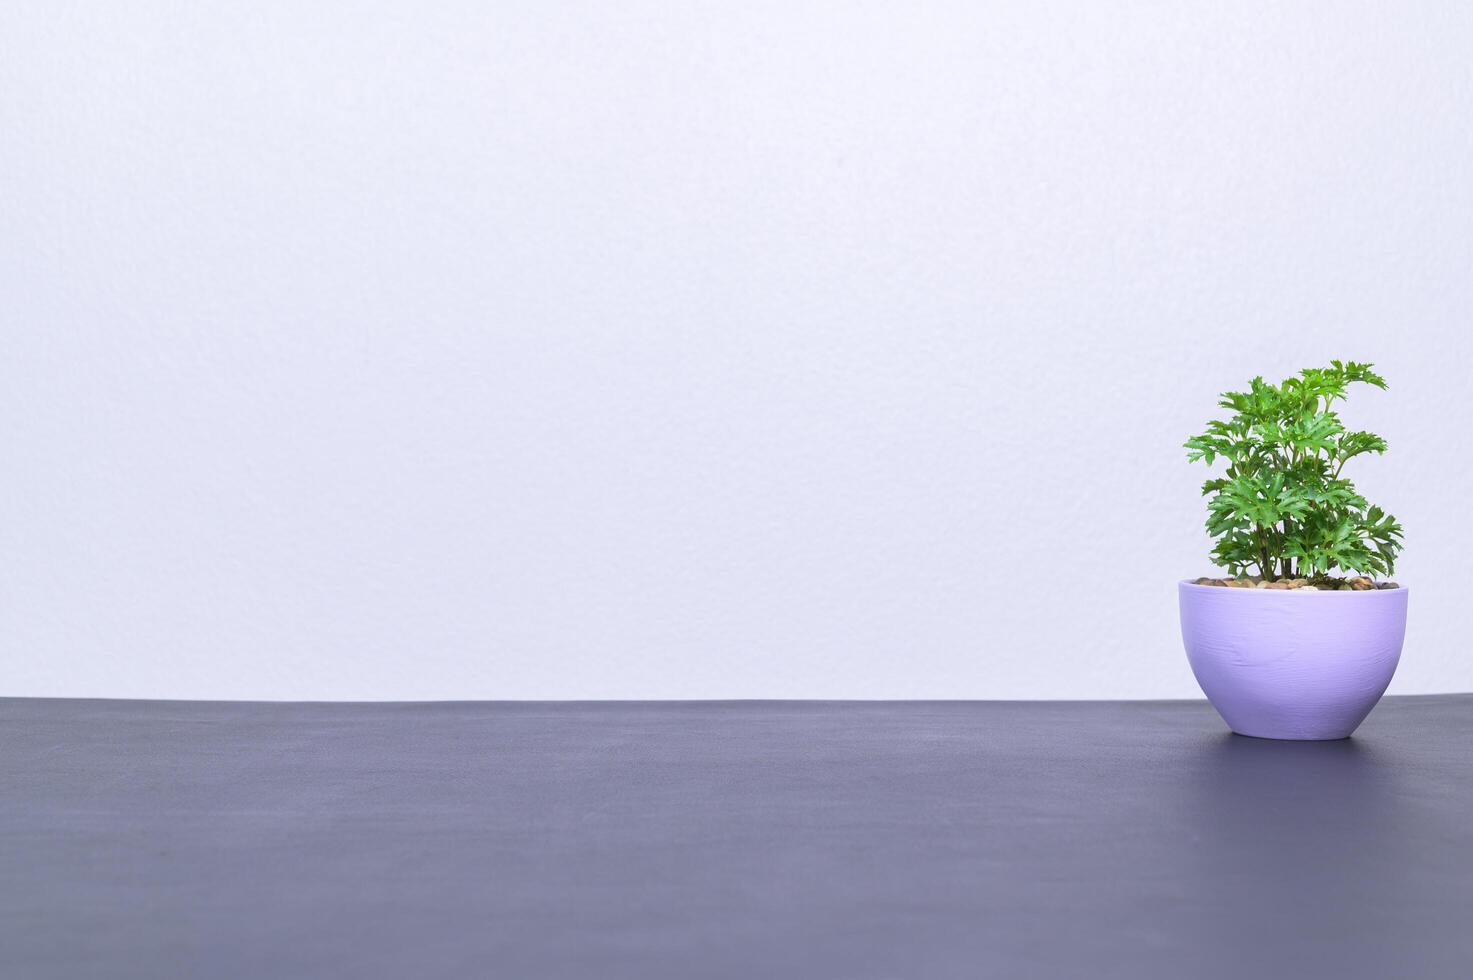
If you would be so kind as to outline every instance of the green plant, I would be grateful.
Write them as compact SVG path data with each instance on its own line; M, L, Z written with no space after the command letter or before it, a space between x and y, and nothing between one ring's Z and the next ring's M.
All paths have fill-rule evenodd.
M1205 432L1186 441L1189 461L1211 464L1220 457L1227 462L1226 476L1208 480L1201 489L1209 496L1207 530L1217 540L1211 557L1238 577L1254 568L1268 581L1283 577L1326 577L1334 568L1364 574L1391 575L1401 544L1402 528L1392 516L1369 504L1341 474L1347 461L1366 452L1385 453L1387 442L1371 432L1347 431L1333 408L1354 382L1385 389L1387 384L1367 364L1333 361L1328 369L1307 369L1275 386L1254 377L1247 392L1224 392L1219 406L1234 411L1231 419L1209 421Z

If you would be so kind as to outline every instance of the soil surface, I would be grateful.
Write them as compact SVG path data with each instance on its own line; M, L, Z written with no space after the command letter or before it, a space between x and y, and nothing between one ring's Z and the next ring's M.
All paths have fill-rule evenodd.
M1282 579L1268 581L1256 576L1240 578L1220 578L1202 577L1194 580L1195 584L1230 588L1311 591L1367 591L1381 589L1395 589L1399 587L1396 582L1376 582L1367 577L1335 578L1331 577Z

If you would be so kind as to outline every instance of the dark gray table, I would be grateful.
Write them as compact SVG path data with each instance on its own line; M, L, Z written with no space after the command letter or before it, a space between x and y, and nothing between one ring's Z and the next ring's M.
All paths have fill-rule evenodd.
M1473 977L1473 695L1388 699L1350 741L1287 744L1230 736L1205 703L532 703L302 704L0 700L0 977L511 978L797 977L1460 978Z

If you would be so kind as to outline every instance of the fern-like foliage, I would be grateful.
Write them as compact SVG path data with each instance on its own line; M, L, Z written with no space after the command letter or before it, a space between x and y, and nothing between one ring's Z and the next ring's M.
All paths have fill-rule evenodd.
M1239 577L1254 569L1264 578L1324 576L1337 569L1369 575L1390 575L1401 546L1402 528L1391 515L1368 503L1341 474L1347 461L1362 454L1386 452L1386 441L1373 433L1346 430L1334 408L1352 384L1362 383L1385 389L1387 383L1366 364L1334 360L1328 368L1307 369L1275 386L1255 377L1246 392L1225 392L1219 405L1233 413L1229 419L1209 421L1204 432L1186 441L1188 460L1212 465L1220 458L1227 463L1226 475L1205 482L1201 492L1208 497L1207 531L1217 540L1212 555L1215 562Z

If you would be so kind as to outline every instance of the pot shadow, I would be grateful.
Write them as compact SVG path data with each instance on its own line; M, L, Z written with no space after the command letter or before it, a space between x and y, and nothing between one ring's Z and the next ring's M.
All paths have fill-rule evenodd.
M1274 741L1226 733L1205 740L1186 777L1183 816L1192 838L1181 859L1189 893L1183 896L1179 923L1194 948L1216 953L1208 975L1415 976L1416 950L1393 940L1407 914L1402 902L1413 891L1399 853L1411 810L1402 802L1396 762L1390 754L1353 738L1320 742Z

